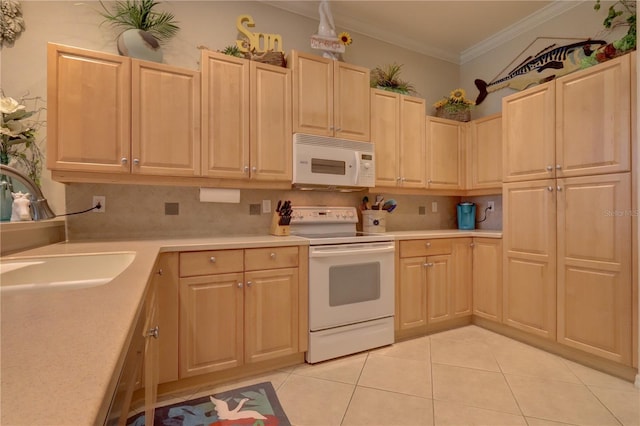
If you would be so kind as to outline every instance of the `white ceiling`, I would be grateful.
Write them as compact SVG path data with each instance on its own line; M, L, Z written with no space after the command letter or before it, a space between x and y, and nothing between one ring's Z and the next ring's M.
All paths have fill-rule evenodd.
M359 0L334 0L330 2L331 10L337 30L352 31L410 49L417 52L459 64L462 64L501 44L521 32L532 28L578 5L583 1L507 0L490 1L482 0L439 0L389 1ZM318 7L319 1L268 1L264 3L313 19L319 19Z

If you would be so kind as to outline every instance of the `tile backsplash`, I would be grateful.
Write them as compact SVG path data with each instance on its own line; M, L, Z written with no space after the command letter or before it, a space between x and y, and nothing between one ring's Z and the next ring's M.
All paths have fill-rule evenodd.
M91 207L93 195L106 196L105 212L73 215L67 217L67 239L72 240L99 239L129 239L205 237L228 235L251 235L268 233L272 213L250 214L251 205L262 204L262 200L270 200L272 210L276 207L278 200L291 200L293 206L300 205L359 206L364 195L374 201L376 192L368 194L362 192L346 193L313 191L251 190L240 190L240 203L212 203L199 201L199 188L189 187L170 187L106 184L67 184L66 189L66 212L81 211ZM398 206L387 218L387 231L442 229L457 228L455 208L461 197L397 195L383 193L385 200L395 199ZM487 229L500 229L502 225L495 220L498 216L497 212L481 227ZM501 210L501 196L492 196L496 203L496 210ZM434 201L437 205L437 212L431 211Z

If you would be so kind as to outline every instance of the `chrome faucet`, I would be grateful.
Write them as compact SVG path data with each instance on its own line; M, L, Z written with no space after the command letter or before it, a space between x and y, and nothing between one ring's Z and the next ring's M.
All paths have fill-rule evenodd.
M35 221L55 218L56 216L48 205L47 201L39 187L35 183L33 180L18 170L3 164L0 164L0 175L5 175L17 179L24 185L31 196L31 209L33 216L33 220Z

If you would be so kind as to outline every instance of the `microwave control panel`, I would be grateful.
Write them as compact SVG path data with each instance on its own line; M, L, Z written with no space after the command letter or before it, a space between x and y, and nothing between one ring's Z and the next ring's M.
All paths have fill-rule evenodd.
M364 186L372 187L375 186L375 173L374 160L373 153L365 153L359 152L359 165L358 184Z

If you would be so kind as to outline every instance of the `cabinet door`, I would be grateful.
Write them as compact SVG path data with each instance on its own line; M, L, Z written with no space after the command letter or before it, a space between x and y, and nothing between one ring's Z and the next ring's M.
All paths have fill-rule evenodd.
M555 159L555 82L552 81L506 97L502 99L503 159L503 182L522 181L554 177Z
M433 117L426 117L426 144L427 152L426 156L427 182L429 188L434 189L462 189L463 179L463 155L465 136L464 128L465 124L457 121Z
M498 322L502 321L502 239L480 238L474 238L473 257L473 314L488 319Z
M439 256L431 256L427 258L426 266L427 274L427 322L431 324L451 319L452 318L451 309L451 289L453 282L452 255L441 255Z
M450 290L451 292L451 304L450 311L453 318L468 316L472 314L472 262L473 238L455 238L452 243L453 247L452 256L452 277Z
M503 190L503 208L504 280L503 323L540 336L555 340L556 334L556 209L555 179L505 184Z
M47 168L55 170L66 170L117 173L129 173L130 169L131 69L130 58L52 44L48 44L47 81Z
M557 125L556 142L556 162L559 167L555 175L559 177L579 176L630 171L630 92L630 55L624 55L583 71L565 76L556 81L557 98L556 103Z
M159 328L158 295L156 283L152 282L152 287L149 291L146 301L146 311L147 319L144 330L145 336L144 363L144 385L145 407L145 419L153 419L157 397L157 388L159 381Z
M202 98L202 175L210 177L240 179L249 178L249 61L215 52L202 50L201 58Z
M158 294L158 323L160 331L159 348L159 383L177 381L179 377L178 371L179 323L179 289L178 266L179 252L161 253L156 270L154 272L154 281Z
M290 58L293 74L293 131L303 133L325 136L333 136L333 107L334 103L333 96L333 61L326 58L299 52L294 50Z
M193 376L239 366L243 364L243 273L233 273L180 279L180 378Z
M398 149L400 160L399 176L401 181L401 186L409 188L424 188L426 183L425 164L425 100L419 98L404 96L400 96L400 132Z
M502 182L502 114L497 114L487 117L472 121L469 128L470 134L468 140L470 145L468 151L470 154L467 169L469 172L468 184L470 189L501 188Z
M245 362L250 363L257 362L298 353L298 268L293 268L246 272L245 280Z
M427 292L426 257L414 257L410 258L401 258L399 262L400 276L397 292L397 310L396 314L398 318L397 329L401 331L423 326L427 325Z
M250 120L250 148L251 178L259 180L280 181L292 181L292 136L291 113L291 70L257 62L251 60L250 87L251 91L250 100L251 109Z
M368 68L360 67L338 61L333 61L334 75L334 128L336 137L353 140L370 142L370 72Z
M394 187L398 184L399 176L398 172L399 164L399 160L398 143L400 131L399 125L400 107L399 94L387 91L376 89L371 89L371 140L375 148L376 170L376 186Z
M629 173L562 179L558 179L558 272L557 276L558 294L558 341L565 344L627 365L631 365L631 321L632 300L631 269L631 182Z
M179 176L195 176L200 174L200 73L156 63L132 59L132 121L131 125L132 143L131 153L132 159L131 172L148 175Z

